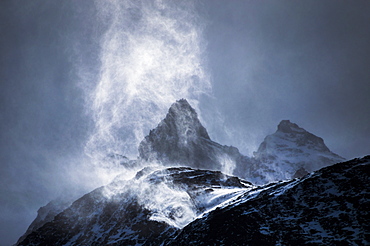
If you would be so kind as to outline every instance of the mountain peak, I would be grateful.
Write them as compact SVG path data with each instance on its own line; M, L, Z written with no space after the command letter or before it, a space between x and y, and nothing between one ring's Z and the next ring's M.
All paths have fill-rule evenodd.
M199 120L196 112L185 99L181 99L172 104L166 116L155 129L151 130L149 134L139 145L139 150L140 158L148 161L175 162L185 164L189 161L189 154L188 152L195 148L196 145L205 140L210 140L207 130L203 127Z
M296 124L289 121L291 120L283 120L279 123L277 131L280 132L288 133L299 132L305 132L307 131L302 128L301 128Z
M174 103L173 103L169 109L169 113L170 112L172 111L177 112L178 110L185 111L183 110L191 112L195 111L191 106L186 99L182 98L183 99L178 100Z
M300 127L296 124L291 122L288 120L282 120L279 124L275 133L267 136L264 141L259 148L258 152L265 152L267 147L275 152L284 149L292 150L293 147L301 150L295 152L300 153L306 148L317 151L322 152L330 152L330 151L323 141L323 139L311 133Z
M183 99L178 100L174 103L171 106L169 110L169 111L177 109L181 109L180 108L183 110L194 111L195 113L195 111L191 106L186 99L182 98Z
M271 136L275 135L277 138L286 140L288 139L292 142L294 142L297 146L298 147L306 146L310 148L310 149L314 149L325 152L330 152L330 151L323 141L323 139L311 133L300 127L296 124L291 122L288 120L282 120L279 124L276 133L272 135Z
M282 120L279 124L276 132L266 137L259 147L257 152L254 153L255 158L260 161L269 168L276 171L275 172L274 180L278 177L279 180L290 179L296 176L296 175L301 176L305 173L310 172L335 163L343 161L345 159L330 151L328 147L324 143L323 139L309 132L288 120Z
M172 130L176 131L177 135L181 138L186 142L189 138L194 139L198 137L201 137L206 139L210 139L206 129L202 125L199 120L196 111L191 106L186 99L180 99L171 105L171 106L166 117L160 124L164 124L164 123L173 128Z
M185 99L181 99L172 104L166 116L155 129L151 130L148 136L146 136L139 146L140 159L146 161L157 161L167 165L175 165L179 164L183 166L214 170L222 170L228 173L232 173L229 169L233 169L234 163L237 159L242 158L239 152L235 147L229 146L223 146L211 140L206 130L199 120L196 112Z

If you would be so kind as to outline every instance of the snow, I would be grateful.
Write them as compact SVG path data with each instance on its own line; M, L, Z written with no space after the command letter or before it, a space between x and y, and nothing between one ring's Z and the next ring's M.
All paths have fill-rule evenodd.
M270 228L266 226L262 226L264 227L260 227L260 233L265 235L269 235L270 233Z
M103 188L103 193L106 199L112 199L120 194L127 192L134 195L137 199L138 203L151 212L149 219L155 221L167 223L169 225L181 229L205 213L226 205L239 196L254 187L246 188L211 184L211 178L217 173L210 171L203 171L186 168L176 169L179 167L171 168L167 168L157 166L146 168L139 172L141 174L130 181L117 179L109 185ZM184 179L195 184L201 181L202 185L191 188L184 184L174 185L171 175L183 175ZM227 182L227 176L221 175L220 177L214 178L212 182ZM124 195L125 202L129 202L130 196ZM251 185L244 182L246 187Z
M288 121L282 121L279 125L277 131L273 134L267 136L261 144L257 152L254 153L255 159L261 162L259 170L257 173L265 178L265 182L271 182L281 180L287 180L292 179L298 170L302 169L309 173L329 165L344 161L345 159L331 152L324 143L322 139L314 135L299 127L295 124Z
M205 196L197 198L197 199L201 201L201 206L205 208L203 213L201 213L196 217L199 218L210 212L219 208L223 208L234 202L239 197L243 194L244 194L251 189L241 188L235 188L233 189L221 189L212 191L211 193Z
M277 190L271 193L272 194L275 196L279 196L286 192L286 191L290 189L296 185L300 183L300 180L295 180L293 181L286 181L282 182L282 184L286 184L287 185L283 185L277 189Z
M74 236L65 244L62 246L70 246L75 245L75 241L84 233L81 232L79 233Z
M175 227L181 229L196 219L211 211L228 203L247 191L251 188L241 188L225 187L210 185L208 185L201 189L194 195L190 196L189 191L171 187L165 184L159 184L151 194L151 197L142 202L144 206L152 211L152 215L149 219L153 220L163 222ZM186 178L193 179L203 176L200 174L198 175L190 175ZM209 183L209 181L205 180L205 184Z

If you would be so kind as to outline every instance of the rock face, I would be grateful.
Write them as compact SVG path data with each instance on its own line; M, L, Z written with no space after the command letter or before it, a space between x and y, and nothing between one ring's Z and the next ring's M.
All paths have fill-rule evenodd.
M219 170L232 173L233 170L242 157L237 148L230 146L223 146L211 140L206 130L200 122L195 111L184 98L171 105L168 113L155 129L150 131L149 135L140 143L139 150L140 158L145 161L155 161L165 165L177 165L212 170Z
M300 177L306 174L332 164L344 161L345 159L330 151L324 143L323 139L312 134L288 120L282 120L278 126L277 131L273 134L266 137L254 154L255 160L259 162L257 173L263 177L268 182L291 179L296 177Z
M107 186L99 188L83 196L62 212L57 215L50 221L44 224L19 241L17 245L158 245L168 240L175 233L191 222L196 218L220 205L233 199L245 191L254 188L251 184L234 177L225 175L217 171L197 170L189 168L180 167L163 169L146 168L137 173L136 177L132 180L127 181L117 177L112 183Z
M356 159L324 168L300 179L277 183L247 191L232 203L216 210L186 226L174 240L168 245L370 245L370 219L369 215L370 207L370 155L362 159Z

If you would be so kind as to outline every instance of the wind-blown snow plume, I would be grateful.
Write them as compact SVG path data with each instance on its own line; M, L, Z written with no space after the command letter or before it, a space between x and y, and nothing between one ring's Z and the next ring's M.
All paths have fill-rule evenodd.
M104 196L109 199L120 194L125 194L124 196L127 201L134 198L144 208L150 211L151 214L149 220L164 222L171 226L178 228L182 228L195 219L197 215L197 208L196 208L193 200L186 191L186 190L174 187L172 180L166 180L167 176L167 170L161 170L161 166L152 166L154 167L144 169L139 172L140 177L127 180L125 174L118 175L112 183L104 187Z
M92 114L94 123L94 129L86 145L86 153L96 160L102 160L108 153L121 153L129 157L136 157L139 143L149 131L158 123L172 103L179 98L187 98L197 108L199 96L210 91L210 83L202 63L202 40L201 36L202 24L195 11L195 7L193 1L168 1L164 0L148 1L126 0L128 1L96 1L99 20L106 23L108 27L101 40L100 60L101 64L98 80L92 87L90 81L86 81L86 91L88 96L87 107Z

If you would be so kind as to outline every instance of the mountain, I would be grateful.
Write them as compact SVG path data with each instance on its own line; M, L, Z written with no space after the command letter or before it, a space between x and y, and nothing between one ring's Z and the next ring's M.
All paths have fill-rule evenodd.
M262 245L344 245L368 245L370 241L370 184L370 155L361 159L356 159L327 167L301 178L269 184L257 187L236 177L225 175L218 171L200 170L184 167L160 168L145 168L138 173L134 179L128 181L118 177L109 185L95 190L79 199L53 219L28 235L17 245Z
M252 158L242 155L237 148L219 144L211 140L206 130L201 124L195 111L184 98L171 105L165 118L143 140L139 146L139 158L133 161L118 153L109 153L106 160L111 161L113 165L123 165L129 168L145 167L132 180L125 180L125 174L117 176L109 185L101 187L81 197L70 205L67 201L53 202L40 209L37 218L31 225L24 236L20 238L17 245L167 245L211 244L209 240L217 245L222 244L222 237L227 245L240 244L239 239L254 244L260 243L273 244L289 244L313 242L321 242L320 236L331 243L340 238L354 242L369 242L365 233L369 221L365 219L368 206L368 166L369 158L333 165L344 159L329 150L321 139L287 120L282 121L275 133L266 137ZM337 226L335 229L327 229L326 218ZM312 174L307 174L325 166L329 166Z
M218 171L198 170L184 167L164 168L151 168L140 170L134 179L128 181L118 177L109 185L97 189L83 196L62 212L55 216L53 220L36 229L19 241L17 245L157 245L167 240L178 231L198 217L238 196L245 191L254 188L250 183L231 176L225 175Z
M231 173L242 157L237 148L230 146L223 146L211 140L206 130L200 122L195 111L184 98L171 105L166 116L155 129L150 131L149 135L140 143L139 148L140 159L146 161L151 162L155 161L165 165L178 165L211 170L219 170Z
M281 180L286 180L302 176L329 165L346 160L328 149L322 138L316 136L288 120L282 120L278 126L277 130L274 134L268 135L260 145L258 149L254 154L254 159L258 162L257 167L257 173L267 182L271 182Z
M211 170L217 170L246 179L256 184L265 184L271 182L299 177L326 166L343 161L345 159L331 152L322 139L287 120L281 121L276 132L266 137L252 158L242 155L236 147L221 145L211 140L206 129L201 124L195 111L184 98L171 105L168 113L155 129L151 130L148 136L140 143L139 148L140 160L150 162L157 162L168 166L178 165Z
M299 179L276 183L256 188L246 192L229 204L211 212L188 225L167 245L370 245L370 239L370 155L360 159L356 159L327 167Z

